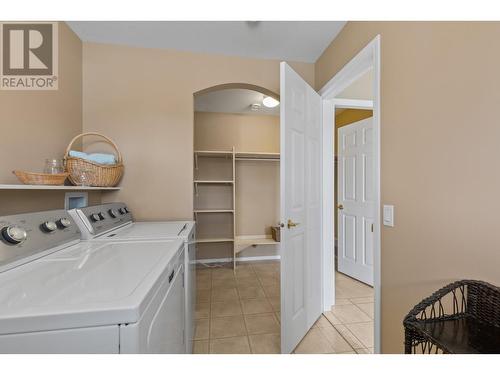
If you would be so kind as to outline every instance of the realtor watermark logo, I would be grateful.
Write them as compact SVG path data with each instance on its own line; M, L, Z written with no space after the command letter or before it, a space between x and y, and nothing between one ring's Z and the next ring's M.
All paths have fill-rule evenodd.
M0 89L5 90L58 90L58 32L57 23L45 22L0 22Z

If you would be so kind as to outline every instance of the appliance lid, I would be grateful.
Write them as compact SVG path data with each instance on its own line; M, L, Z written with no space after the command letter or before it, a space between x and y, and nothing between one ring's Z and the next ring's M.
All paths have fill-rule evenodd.
M125 226L111 232L106 233L94 239L97 240L132 240L155 239L167 239L180 238L187 240L194 226L194 222L188 221L171 221L167 222L135 222L130 225Z
M180 250L183 246L182 240L165 241L80 243L27 264L0 274L0 334L33 331L137 322L158 286L171 271L183 261L179 259Z

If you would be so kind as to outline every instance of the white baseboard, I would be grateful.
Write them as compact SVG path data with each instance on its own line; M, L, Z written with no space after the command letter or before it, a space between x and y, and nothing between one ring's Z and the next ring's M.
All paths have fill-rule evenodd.
M237 262L242 261L240 262L254 261L273 260L280 260L280 255L270 255L269 256L265 256L245 257L240 257L236 258L236 260Z
M261 261L266 260L280 260L280 255L274 255L272 256L266 256L244 257L240 257L236 258L236 261L239 262ZM224 263L231 262L234 260L231 258L213 258L211 259L197 259L196 262L197 264L201 264Z
M232 258L212 258L210 259L198 259L196 260L196 264L204 264L221 263L226 263L232 261Z

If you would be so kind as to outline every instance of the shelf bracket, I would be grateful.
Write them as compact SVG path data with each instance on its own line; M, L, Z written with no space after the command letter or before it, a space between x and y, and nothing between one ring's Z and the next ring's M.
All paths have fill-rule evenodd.
M198 184L196 181L194 184L195 194L195 195L197 198L199 194L198 191Z
M195 152L194 157L195 170L198 170L198 154L196 153Z

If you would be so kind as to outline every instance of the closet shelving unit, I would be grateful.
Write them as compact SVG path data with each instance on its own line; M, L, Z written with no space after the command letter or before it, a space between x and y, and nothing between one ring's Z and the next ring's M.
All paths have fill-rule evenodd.
M234 249L235 233L235 217L234 213L235 201L235 152L234 147L229 151L207 150L200 150L194 151L194 187L195 199L194 218L198 222L202 215L232 215L228 221L232 224L230 230L222 236L220 233L214 234L197 234L197 243L232 243ZM225 199L225 207L215 207L206 203L200 208L196 203L201 193L202 185L206 188L211 188L211 191L224 196L226 192L230 193L230 200ZM211 165L203 162L209 160L216 158L220 160L217 164L221 164L225 173L216 173L215 178L212 178L210 171L203 170ZM198 230L201 228L197 225Z
M219 236L215 235L211 236L201 235L197 236L197 243L232 243L233 253L233 267L235 267L238 253L250 247L272 245L277 245L280 243L273 240L271 236L262 235L240 236L236 236L236 217L237 213L236 202L236 163L240 161L280 162L280 153L254 152L248 152L236 151L233 146L232 149L227 151L215 150L194 150L194 166L195 170L194 175L195 202L194 215L196 222L201 215L208 215L225 214L232 215L232 222L231 235L225 236ZM211 207L197 207L196 200L200 193L199 189L200 185L211 185L216 187L231 186L227 193L231 194L230 201L230 208ZM199 172L203 167L203 160L207 158L224 158L229 165L225 166L231 170L230 178L222 179L217 178L211 179L207 179L205 174ZM202 174L204 178L197 178Z

